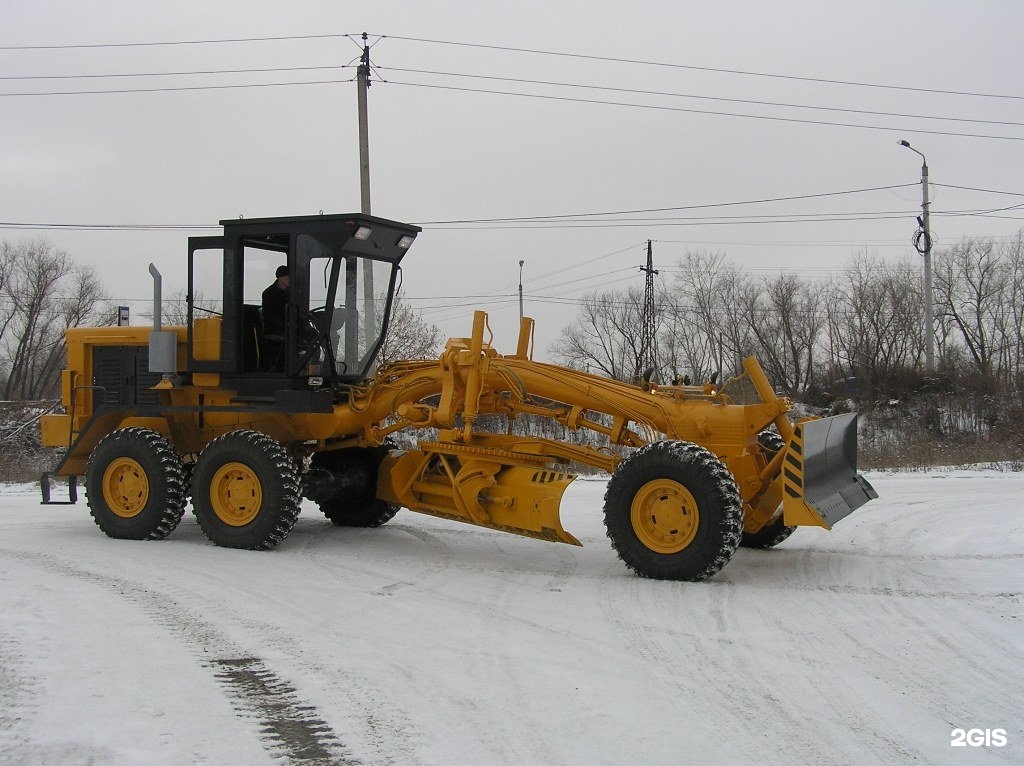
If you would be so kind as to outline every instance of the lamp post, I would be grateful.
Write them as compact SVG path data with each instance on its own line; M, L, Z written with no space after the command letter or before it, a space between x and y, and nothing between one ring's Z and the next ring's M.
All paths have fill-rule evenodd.
M932 242L929 219L928 168L925 155L916 149L906 140L899 140L899 145L909 149L922 157L922 216L918 218L920 229L920 235L915 237L915 247L924 258L925 325L926 357L926 368L928 372L934 371L934 317L932 283L932 269L931 256Z
M519 283L518 287L519 305L519 313L520 323L521 325L524 315L523 295L522 274L524 260L519 260Z

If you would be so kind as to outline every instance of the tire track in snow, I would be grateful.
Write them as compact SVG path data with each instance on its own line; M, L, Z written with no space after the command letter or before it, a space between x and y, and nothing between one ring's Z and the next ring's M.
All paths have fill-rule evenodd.
M144 588L133 582L80 568L44 554L5 549L0 549L0 555L43 568L49 571L116 591L123 598L143 610L149 617L175 634L197 658L201 664L209 667L239 717L256 725L268 755L298 766L359 766L360 762L354 758L313 706L304 704L293 686L278 676L259 659L237 648L229 637L170 597Z
M881 672L879 642L861 639L858 630L876 637L877 633L864 627L847 631L830 622L818 623L814 614L837 615L835 597L846 598L850 592L844 589L802 587L822 575L822 571L797 569L782 582L767 586L745 583L742 607L731 611L726 630L737 635L753 635L767 627L771 636L785 637L765 647L745 641L739 651L750 678L764 689L780 689L794 709L789 712L795 721L815 720L831 724L817 727L815 740L832 755L822 762L854 763L862 756L865 762L886 763L896 754L902 763L930 763L914 745L893 735L890 726L875 708L873 697L864 691L865 677L882 686L892 687L904 679L908 668L893 666L889 674ZM868 599L862 597L848 603L847 610L855 610ZM780 600L780 594L792 594Z
M381 585L373 595L390 596L407 588L434 593L439 589L434 580L454 569L477 575L520 574L531 577L552 569L542 588L547 591L560 592L575 575L579 563L574 550L562 545L547 546L549 554L553 553L556 559L553 571L550 559L536 566L523 563L521 559L503 550L500 545L508 537L507 533L487 529L447 527L427 528L392 522L379 529L362 530L347 527L348 536L340 540L331 540L329 534L340 532L339 528L330 527L318 532L302 543L301 553L325 569L342 573L378 577L387 569L382 566L368 566L362 558L338 557L337 552L354 545L367 533L386 533L399 532L422 543L400 553L402 564L407 567L412 560L421 568L405 579ZM464 546L460 549L449 544L445 538L453 538ZM385 552L388 558L395 558L396 552L389 549ZM386 544L395 543L393 535Z
M953 727L968 714L956 696L949 693L948 678L960 673L963 677L978 679L971 703L990 713L999 709L1008 721L1014 718L1020 698L996 669L1000 661L1019 662L1022 657L1020 649L1005 643L982 622L964 619L965 610L977 604L1019 606L1019 593L977 593L969 590L970 584L965 582L963 591L927 591L929 580L936 575L932 572L920 572L913 568L895 566L896 562L875 563L868 569L847 571L844 577L869 578L870 585L862 594L870 597L868 612L887 624L902 625L905 635L914 636L913 651L919 660L929 656L928 665L944 668L944 676L920 675L906 659L907 648L895 643L887 651L875 635L848 634L845 639L861 656L872 657L869 667L880 683L892 685L897 678L901 687L910 687L918 696L929 700L929 706ZM799 567L809 578L813 577L807 553L799 557ZM940 557L955 562L973 557L956 555ZM933 598L953 601L948 605L928 603ZM970 637L970 641L961 640L960 631ZM987 649L992 654L979 654Z
M786 666L805 668L794 680L802 689L795 698L820 701L808 706L823 719L841 723L856 734L857 746L875 762L883 762L895 755L903 762L929 762L920 732L901 731L891 719L887 703L907 696L932 716L931 723L948 722L950 729L966 717L963 704L950 690L958 673L981 680L992 675L972 653L997 638L968 620L943 621L975 602L986 605L1015 603L1015 594L969 592L970 583L965 582L963 592L941 589L943 570L923 572L911 564L944 559L959 560L975 558L970 556L909 557L909 563L894 556L845 556L830 549L809 548L748 553L750 568L746 575L763 575L744 583L749 601L748 609L736 613L735 631L769 626L774 635L794 635L798 640L777 645L772 650L784 657ZM1005 684L993 681L991 689L977 687L971 703L984 710L1010 712L1013 703L999 700L1015 696ZM965 630L973 640L960 647L950 631ZM816 620L814 615L840 615L845 611L848 615L838 621ZM778 600L778 594L792 593L791 607ZM768 678L778 666L769 663L763 669ZM838 725L824 730L834 735ZM837 740L836 753L845 744Z
M828 763L830 754L815 737L803 732L800 719L791 715L778 698L760 694L751 683L750 668L730 633L728 614L734 609L735 588L731 582L711 580L697 584L660 582L637 577L623 583L627 596L608 587L602 591L602 610L653 682L665 685L688 706L714 710L713 719L737 725L753 720L766 730L786 730L790 738L776 741L778 763ZM680 610L668 618L664 606L669 603ZM624 603L633 605L627 613L621 609Z
M377 536L377 545L386 548L394 543L394 531L410 536L423 544L429 553L420 555L421 548L415 548L407 553L406 561L415 556L419 556L423 563L422 571L418 572L414 583L407 579L380 584L374 595L389 596L408 587L421 587L454 566L454 557L448 545L433 533L398 523L392 522L381 528L366 528L325 526L301 543L300 554L311 559L321 568L350 576L354 573L378 579L387 568L366 566L366 562L359 557L339 556L358 544L366 536ZM396 555L388 548L385 555L391 559Z
M468 648L445 674L425 681L422 668L400 665L395 670L408 678L407 687L430 695L438 706L461 710L469 730L488 732L476 744L496 762L523 763L559 763L552 747L539 738L523 738L523 716L531 716L531 700L523 685L522 664L509 655L507 646L491 647L494 634L545 629L557 640L567 637L553 628L510 615L510 604L521 590L559 593L576 570L575 549L561 551L568 546L544 546L547 551L557 554L556 566L539 570L524 564L517 555L504 549L502 543L519 540L496 530L454 527L425 527L393 522L378 530L355 530L327 529L312 536L302 545L301 554L326 571L361 576L359 589L369 595L415 599L420 605L438 600L446 607L458 603L460 610L459 636ZM458 681L466 679L486 697L489 707L520 711L518 715L480 715L476 707L467 706L467 698ZM467 594L451 587L453 571L459 581L475 584ZM372 531L374 550L362 547L357 555L352 549L359 540L368 541ZM403 578L394 582L395 567L388 564L398 556ZM378 699L388 693L373 691L366 699ZM542 728L544 720L533 718L535 728ZM393 735L395 740L409 737L407 733ZM403 706L402 700L394 700L395 708Z
M419 757L415 749L415 742L420 736L413 722L399 710L400 700L392 699L388 691L374 684L373 679L345 668L323 663L321 655L302 650L290 632L235 610L232 606L218 602L217 607L222 613L229 614L232 622L244 628L248 634L257 637L267 648L290 658L293 663L304 668L312 675L319 678L338 678L332 688L349 702L346 709L358 711L357 725L364 727L366 740L370 746L378 751L376 758L382 764L417 763ZM292 603L273 599L276 605L283 611L294 611L298 619L307 615Z
M782 763L829 763L834 755L816 732L808 732L799 710L793 709L788 703L785 684L769 683L762 662L761 647L752 644L748 634L736 629L737 614L745 610L741 597L745 594L732 581L723 580L685 585L687 589L704 598L686 598L681 605L679 620L684 625L704 626L704 635L695 635L684 641L676 640L671 650L673 656L683 658L685 650L692 648L694 654L683 667L691 663L696 666L696 674L720 692L720 704L735 721L756 720L763 729L787 733L773 743ZM651 594L645 594L645 600L651 603L650 615L656 616L657 603Z
M16 638L4 632L0 632L0 762L7 762L13 754L19 752L27 743L20 731L25 721L34 715L33 690L36 684L24 668L24 660Z

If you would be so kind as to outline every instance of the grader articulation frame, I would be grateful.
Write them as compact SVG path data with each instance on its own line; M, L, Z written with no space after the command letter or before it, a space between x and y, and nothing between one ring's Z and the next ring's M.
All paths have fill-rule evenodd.
M262 550L276 547L293 528L305 495L336 525L374 527L386 522L401 508L536 538L579 545L558 518L561 496L575 477L567 469L572 461L611 473L604 510L607 532L622 561L641 576L700 581L720 571L740 544L771 548L800 524L827 528L876 495L856 470L856 416L790 421L790 401L777 396L754 358L743 361L761 402L739 406L713 382L695 386L632 385L530 359L533 320L523 319L515 353L501 356L487 341L487 316L476 311L470 337L449 340L439 359L373 366L386 333L399 265L420 229L363 214L223 221L224 236L189 238L188 322L185 327L161 328L157 295L154 328L76 328L67 332L68 366L62 377L63 413L42 419L42 443L67 450L56 474L84 478L90 512L101 529L114 538L161 539L170 534L182 518L189 496L202 531L219 546ZM278 265L287 265L292 275L285 336L271 339L263 331L258 296ZM513 433L517 416L547 417L574 432L586 428L629 453L624 458L608 449ZM396 449L393 437L423 436L412 448ZM484 429L500 415L504 433ZM44 501L50 501L49 476L43 476Z

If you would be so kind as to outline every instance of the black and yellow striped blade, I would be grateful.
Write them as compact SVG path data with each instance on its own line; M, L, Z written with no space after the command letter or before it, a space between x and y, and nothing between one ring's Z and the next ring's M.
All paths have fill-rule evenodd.
M787 523L817 524L828 528L870 500L879 497L872 486L857 471L857 415L852 413L832 417L805 421L796 425L783 464L784 511Z

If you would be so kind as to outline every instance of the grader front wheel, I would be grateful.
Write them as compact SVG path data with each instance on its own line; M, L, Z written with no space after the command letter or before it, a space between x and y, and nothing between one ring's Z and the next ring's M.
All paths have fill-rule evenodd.
M641 576L659 579L698 581L712 577L729 561L738 546L743 524L742 502L735 481L722 463L706 449L687 442L665 441L650 444L638 450L621 463L609 482L605 497L605 522L608 535L622 562Z
M177 526L183 515L186 498L180 460L167 439L157 432L142 428L127 428L113 431L101 440L93 450L86 471L86 493L91 515L99 528L111 538L139 540L165 539Z
M225 547L255 550L268 550L277 546L292 530L300 511L299 477L297 468L281 444L261 433L249 430L241 430L222 435L209 443L198 456L192 476L192 494L194 511L202 531L215 544Z

